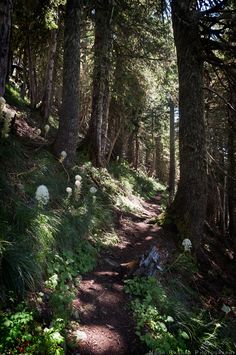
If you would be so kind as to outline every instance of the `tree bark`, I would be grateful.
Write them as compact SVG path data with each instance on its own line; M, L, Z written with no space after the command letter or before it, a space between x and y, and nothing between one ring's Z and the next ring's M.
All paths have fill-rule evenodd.
M37 104L37 83L35 65L34 59L31 46L30 34L30 30L28 30L27 44L28 64L29 85L29 91L30 99L30 103L33 108L35 108Z
M135 137L135 151L134 162L134 166L135 170L138 170L139 164L139 156L140 148L139 139L138 132L136 132Z
M75 160L78 137L79 123L79 89L80 67L80 2L77 0L67 0L65 20L64 41L64 52L63 75L63 83L62 106L60 112L58 133L54 145L54 150L57 155L60 155L61 151L66 151L67 155L65 162L66 166L72 166Z
M58 31L59 30L55 29L51 31L51 38L50 49L49 58L46 77L45 84L44 92L42 102L42 106L41 111L44 123L46 123L48 120L50 112L52 95L53 77L55 60L57 47L57 37Z
M134 167L135 163L135 133L133 130L129 135L127 150L127 159L130 165Z
M109 82L107 82L105 86L103 101L103 111L102 126L102 130L101 135L102 135L101 139L102 141L101 154L104 160L106 155L108 139L108 119L109 113L110 97L110 93Z
M88 136L92 150L92 159L95 166L104 166L106 161L105 156L107 135L109 107L110 96L109 91L109 86L111 66L112 31L112 27L111 25L113 13L113 0L109 0L106 2L99 0L96 5L95 20L95 33L94 56L93 88L92 103L92 109L91 118Z
M169 102L170 114L170 139L169 143L170 149L170 153L169 172L169 202L171 203L173 200L175 192L175 175L176 171L175 160L175 134L174 107L174 103L172 99L170 98Z
M195 250L199 250L201 240L203 233L203 227L206 214L206 186L207 182L206 163L206 152L203 91L203 63L197 13L191 7L188 0L173 0L172 5L172 16L175 42L177 53L177 58L179 81L179 108L180 114L179 133L180 155L180 180L176 196L170 210L175 223L180 233L182 238L188 238L192 240Z
M158 135L155 140L155 157L156 161L155 168L155 174L156 176L162 183L167 184L168 177L167 174L165 160L163 154L163 145L160 134Z
M234 111L230 110L229 114L231 118L230 120L231 124L229 127L228 150L228 160L229 158L228 167L228 200L229 222L229 233L230 237L234 244L234 248L236 252L236 137L235 133L236 129L236 115ZM235 86L231 88L231 102L233 107L236 107L236 88Z
M23 57L22 61L23 71L23 81L20 88L20 95L23 100L24 100L26 95L27 89L27 77L28 79L27 72L27 47L26 44L23 50Z
M1 0L0 3L0 96L4 96L5 92L6 79L8 71L9 46L10 42L11 20L11 18L12 0Z

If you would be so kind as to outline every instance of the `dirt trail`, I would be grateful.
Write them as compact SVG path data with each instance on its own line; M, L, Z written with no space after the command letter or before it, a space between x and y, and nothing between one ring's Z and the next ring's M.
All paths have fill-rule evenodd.
M141 355L145 353L135 334L134 326L134 322L128 308L129 303L127 295L123 291L123 281L121 276L118 272L118 265L139 258L145 251L149 250L151 246L156 245L161 255L166 256L166 250L170 248L170 242L164 238L163 231L159 226L148 223L150 219L160 213L159 209L160 199L160 195L151 201L143 203L142 217L130 213L117 215L116 231L120 239L120 243L108 251L103 253L96 269L92 272L84 276L81 282L77 299L73 305L78 309L80 316L80 330L86 334L86 339L81 341L79 351L76 353L82 355L88 354L101 355L108 355L115 354L119 355L130 354L136 354Z

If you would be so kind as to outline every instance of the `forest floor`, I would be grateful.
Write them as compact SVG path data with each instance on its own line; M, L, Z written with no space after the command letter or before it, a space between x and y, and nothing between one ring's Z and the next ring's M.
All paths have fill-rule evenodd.
M143 202L142 216L129 213L119 213L117 216L116 227L116 231L120 241L117 245L105 252L100 257L100 261L95 270L85 275L82 280L80 286L77 300L74 301L74 305L78 310L80 314L80 329L84 334L84 340L80 343L79 354L98 354L102 355L109 354L145 354L145 350L138 340L135 334L135 325L129 310L129 299L124 290L124 284L125 272L119 272L120 264L138 260L145 252L155 245L160 253L161 261L164 262L168 255L167 250L173 250L174 248L170 238L164 238L163 229L156 224L150 224L151 220L159 214L161 196L159 195L148 202ZM129 273L128 267L126 272Z

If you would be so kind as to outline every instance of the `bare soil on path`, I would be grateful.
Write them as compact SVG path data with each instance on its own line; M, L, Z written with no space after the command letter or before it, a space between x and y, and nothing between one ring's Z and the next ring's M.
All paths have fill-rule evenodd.
M151 224L149 221L159 214L160 202L161 196L156 196L151 202L142 202L142 209L141 216L130 213L117 213L116 232L119 237L119 243L102 254L95 270L85 275L80 284L78 296L74 303L74 307L78 308L80 323L80 331L86 334L85 339L80 342L80 346L76 354L84 355L88 354L101 355L105 355L118 354L116 355L134 354L141 355L146 353L145 349L140 343L135 334L135 324L129 309L129 297L125 293L123 289L124 285L123 278L119 271L119 264L137 260L155 244L163 261L167 256L167 250L174 248L173 244L164 234L162 229L156 224Z

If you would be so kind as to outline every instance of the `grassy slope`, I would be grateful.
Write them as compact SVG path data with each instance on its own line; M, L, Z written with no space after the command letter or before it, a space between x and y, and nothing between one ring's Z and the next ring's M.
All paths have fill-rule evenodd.
M125 164L111 167L110 172L93 168L90 163L86 162L79 166L75 166L69 173L70 181L61 163L49 152L45 149L38 150L30 148L24 145L16 138L12 138L3 142L0 151L0 155L2 170L0 177L1 181L1 193L3 197L0 205L1 213L1 260L3 273L2 282L2 290L10 288L19 293L28 287L33 287L34 283L39 284L50 260L56 252L61 255L71 253L78 259L78 268L80 272L85 272L94 266L96 255L104 240L104 230L112 232L113 214L112 205L118 205L124 209L131 210L136 207L129 197L133 191L142 189L141 193L145 197L152 194L156 190L163 187L143 174L138 174L130 169ZM36 188L42 184L48 187L50 198L49 203L43 207L38 206L35 197ZM82 177L82 185L80 194L77 200L73 194L69 199L65 187L70 187L75 190L74 184L77 173ZM90 187L95 187L97 191L94 195L90 191Z
M65 341L56 337L57 332L63 333L71 313L71 302L75 296L78 276L92 269L101 250L118 241L113 226L114 207L125 210L136 210L140 209L139 198L148 197L163 187L154 180L132 170L125 164L114 164L108 169L95 169L82 157L78 155L78 164L69 171L65 170L63 166L50 152L45 145L39 149L33 143L32 136L24 139L11 135L8 139L1 139L0 148L1 171L0 176L0 191L1 195L0 208L0 297L2 305L0 312L0 351L6 350L12 354L21 352L30 353L64 353L60 345ZM10 87L7 91L7 102L21 111L20 115L27 117L27 122L34 127L38 114L30 112L26 102L22 100L16 90ZM51 322L51 331L46 334L40 324L35 328L35 320L39 317L45 304L45 299L48 299L50 317L40 321ZM49 204L40 207L35 198L35 193L38 186L43 184L48 187L50 197ZM29 299L28 291L30 291L30 299L37 311L32 313L30 309L22 303L18 304L18 299ZM81 188L79 192L75 189L75 175L81 175ZM66 187L71 187L73 191L72 196L68 197ZM90 191L91 187L97 188L95 194ZM134 198L133 193L141 195Z

